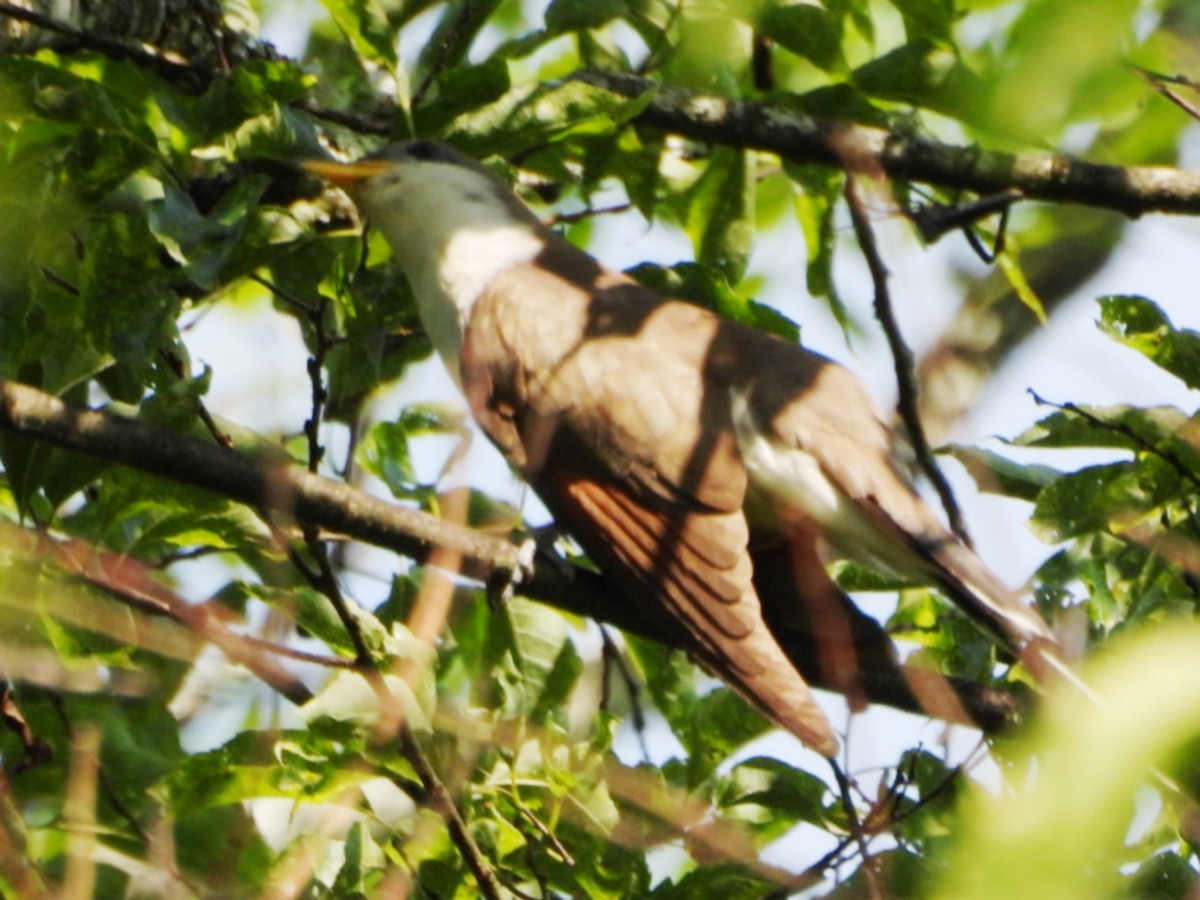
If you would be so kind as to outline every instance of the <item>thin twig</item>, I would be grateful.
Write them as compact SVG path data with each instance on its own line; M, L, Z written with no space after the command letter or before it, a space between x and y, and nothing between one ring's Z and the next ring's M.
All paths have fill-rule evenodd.
M907 217L913 222L924 241L933 243L950 231L967 228L979 220L998 213L1005 218L1013 204L1025 197L1021 191L1013 189L951 205L940 203L926 203L907 211Z
M596 208L591 207L575 212L563 212L557 213L547 219L544 224L551 227L574 224L578 222L604 215L620 214L628 211L634 207L631 203L622 203L610 207Z
M1131 64L1130 69L1135 75L1153 88L1162 96L1182 110L1194 119L1200 120L1200 107L1194 103L1185 99L1169 88L1167 84L1177 84L1188 88L1195 92L1200 91L1200 85L1189 79L1179 76L1169 76L1153 72Z
M882 895L874 860L870 853L867 836L864 831L851 792L851 782L835 759L830 759L829 763L832 768L841 799L843 808L849 822L850 834L858 848L861 858L861 868L866 882L868 895L873 900L882 900Z
M373 119L352 113L329 109L305 100L295 103L296 107L307 112L315 118L341 126L358 133L382 137L386 137L392 134L391 120Z
M602 641L602 660L604 670L602 674L603 692L602 708L607 709L608 684L610 677L610 669L614 668L625 686L630 698L630 716L637 734L643 759L649 762L651 758L646 741L646 721L641 701L641 687L628 665L624 655L616 645L606 626L599 624Z
M891 349L898 390L898 409L920 468L929 479L940 499L952 531L966 544L971 544L959 507L948 482L935 461L920 419L913 355L902 337L895 316L888 286L889 274L882 260L862 195L855 177L846 178L845 196L858 242L868 266L875 290L874 307Z

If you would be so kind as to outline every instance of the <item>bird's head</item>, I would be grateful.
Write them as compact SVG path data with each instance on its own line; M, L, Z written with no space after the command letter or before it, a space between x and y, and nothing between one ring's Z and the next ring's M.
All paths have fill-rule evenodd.
M445 144L427 139L392 144L355 162L307 161L303 167L344 189L400 254L400 244L440 245L462 229L480 230L538 224L536 217L483 165Z
M477 297L495 275L538 256L551 236L532 213L482 164L439 142L420 140L391 145L355 162L309 161L303 167L346 190L371 223L385 237L411 285L427 329L454 373L463 324Z

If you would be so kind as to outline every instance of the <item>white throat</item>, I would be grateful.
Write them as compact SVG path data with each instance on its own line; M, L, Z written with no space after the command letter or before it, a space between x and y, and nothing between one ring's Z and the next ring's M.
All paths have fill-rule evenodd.
M522 219L498 196L495 185L484 175L459 166L414 162L376 179L380 183L361 193L360 200L373 224L384 234L412 287L422 322L455 381L461 381L459 356L464 326L477 299L492 278L512 267L535 259L546 243L534 218Z

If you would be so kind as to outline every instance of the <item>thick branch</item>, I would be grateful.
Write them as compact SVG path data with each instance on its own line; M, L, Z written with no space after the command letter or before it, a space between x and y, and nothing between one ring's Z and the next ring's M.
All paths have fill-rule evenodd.
M0 382L0 427L139 470L212 491L263 510L276 519L293 519L395 550L423 562L436 546L462 554L471 575L478 566L486 575L496 570L518 571L520 549L510 543L374 497L347 485L307 472L295 466L246 456L148 423L70 406L36 389L12 382Z
M30 386L0 381L0 428L211 491L277 515L288 514L303 524L319 526L424 561L437 546L462 554L470 574L483 580L498 573L520 571L520 549L508 541L375 498L346 485L307 472L298 467L265 462L147 423L71 406ZM1024 704L1018 695L905 667L873 654L860 674L862 690L870 701L922 714L934 699L938 716L996 731L1020 719ZM545 563L520 582L520 593L566 611L589 617L683 650L690 648L688 636L624 597L599 574ZM810 650L811 636L791 634L780 624L777 637L795 665L815 687L829 688Z
M760 103L734 100L665 85L637 76L587 70L572 77L630 98L652 93L653 98L635 122L711 144L766 150L792 161L841 167L855 160L835 151L829 137L837 132L839 148L856 147L863 171L884 170L891 178L988 195L1016 189L1028 198L1105 208L1136 216L1147 212L1200 213L1200 172L1153 166L1122 167L1093 164L1058 155L1009 154L943 144L917 136L849 123L832 123Z

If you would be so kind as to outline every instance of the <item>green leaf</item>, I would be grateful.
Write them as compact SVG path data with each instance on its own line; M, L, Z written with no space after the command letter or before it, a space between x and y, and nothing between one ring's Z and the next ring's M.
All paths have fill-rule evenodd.
M781 46L827 71L841 71L845 65L841 50L842 35L840 26L824 8L806 3L781 6L769 6L758 19L758 27L762 34L774 40Z
M520 85L495 102L458 117L448 125L443 138L476 158L494 155L509 157L535 146L576 136L611 134L642 111L651 99L651 94L631 99L579 81Z
M1140 352L1161 368L1182 380L1190 389L1200 389L1200 332L1187 329L1177 329L1157 304L1143 296L1115 295L1101 298L1101 328L1108 336Z
M689 751L688 766L688 784L693 787L704 783L727 757L744 744L774 728L766 718L739 696L727 688L721 687L701 696L690 711L690 726L685 733L685 747Z
M202 548L246 551L263 546L268 533L260 520L245 507L206 491L122 468L110 468L87 505L63 521L63 527L96 543L151 560L173 555L182 549Z
M556 32L565 32L598 28L619 17L628 15L629 11L626 0L553 0L544 12L547 29Z
M675 882L665 882L648 895L656 900L694 900L718 897L722 900L760 900L778 886L762 880L742 867L731 863L717 863L696 868Z
M833 275L833 267L837 238L835 211L844 186L844 176L838 172L815 166L800 166L784 161L784 171L804 189L795 196L795 213L805 239L808 257L806 276L806 288L812 296L826 299L835 318L848 337L854 327L848 311L838 294Z
M569 693L577 676L579 663L567 632L566 623L562 616L544 605L515 596L493 618L489 635L488 657L497 661L493 672L494 686L499 692L502 710L506 716L528 715L536 709L542 718L552 712L552 704Z
M901 12L904 20L906 36L910 41L922 38L928 38L941 42L949 41L952 37L952 27L958 17L955 0L891 0L892 4Z
M1137 463L1120 463L1087 467L1059 478L1039 495L1031 523L1039 537L1048 542L1055 542L1099 531L1108 531L1119 534L1136 525L1157 520L1167 505L1178 501L1181 496L1180 472L1158 456L1149 456Z
M694 245L697 262L721 272L734 285L741 280L753 243L754 229L755 174L753 153L729 148L716 148L700 178L688 196L685 228Z
M365 748L362 739L349 740L354 733L346 728L335 739L311 730L303 731L294 729L275 733L244 732L217 749L191 755L176 766L166 781L167 795L172 808L184 813L266 797L283 797L313 802L336 799L348 788L375 777L373 772L356 763Z
M163 198L147 206L148 225L161 245L157 251L161 257L165 248L173 260L183 263L182 269L168 269L159 277L172 283L187 282L205 291L213 291L265 265L278 262L280 256L288 253L294 264L296 254L289 253L299 244L309 251L310 242L291 215L261 203L263 195L271 187L271 178L258 173L240 178L224 189L204 214L198 209L192 194L179 190L169 183L163 183ZM309 282L305 291L293 293L307 300L315 285Z
M1047 321L1045 306L1027 279L1024 272L1017 259L1010 241L1009 246L1002 252L997 255L996 262L1020 302L1036 316L1039 323L1044 325Z
M1166 406L1142 408L1122 405L1095 407L1074 405L1044 418L1011 441L1018 446L1054 448L1122 448L1142 454L1155 453L1171 458L1180 470L1200 471L1200 451L1188 435L1195 426L1196 417L1187 415L1177 408Z
M825 828L829 823L828 807L832 798L829 786L815 776L774 758L756 757L737 764L724 781L721 790L721 806L727 814L754 828L764 842L773 839L802 821Z
M647 263L641 264L625 272L637 281L661 293L692 302L714 311L724 317L777 335L792 343L799 342L800 327L774 308L743 297L731 288L728 282L719 272L695 263L682 262L669 267L663 267Z
M494 56L476 66L456 67L440 75L436 80L435 100L424 105L414 113L414 128L417 134L437 133L459 116L469 115L479 109L500 100L512 89L508 62L502 57Z
M160 248L142 214L112 214L101 220L87 239L80 291L84 306L84 324L94 345L112 353L116 359L140 370L155 362L158 350L174 332L174 322L179 310L180 299L167 287L167 278L159 257Z
M379 478L397 498L406 499L425 496L427 486L418 484L411 460L410 440L415 437L431 434L462 434L463 425L461 413L456 410L428 404L408 406L400 414L396 422L381 422L374 425L361 442L357 450L358 460L365 470Z
M981 491L1031 501L1035 500L1043 488L1050 484L1061 475L1059 471L1048 466L1036 464L1028 465L1019 463L986 450L958 445L949 445L944 451L959 461L969 473Z
M852 83L869 96L912 104L946 114L969 123L978 122L984 114L986 91L979 77L952 52L927 39L918 39L903 45L857 68L852 74Z
M397 65L396 36L388 21L387 14L379 0L321 0L322 4L347 36L359 54L368 59L391 69Z

